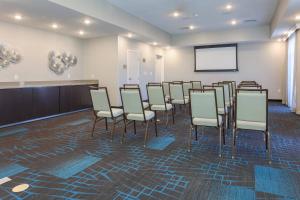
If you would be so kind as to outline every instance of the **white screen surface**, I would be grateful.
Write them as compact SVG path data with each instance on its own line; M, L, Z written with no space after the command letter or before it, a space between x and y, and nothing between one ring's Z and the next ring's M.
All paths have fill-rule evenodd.
M195 48L195 53L196 65L195 70L198 71L214 71L231 70L233 71L237 69L237 63L236 46L227 46L229 47L224 47L204 48Z

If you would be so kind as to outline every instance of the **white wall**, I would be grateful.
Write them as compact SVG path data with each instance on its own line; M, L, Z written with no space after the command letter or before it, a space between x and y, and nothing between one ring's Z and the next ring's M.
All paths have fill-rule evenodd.
M8 23L0 22L0 43L7 45L10 47L18 50L22 56L21 62L17 64L12 64L7 68L0 70L0 82L23 81L39 81L62 80L69 80L83 79L83 74L84 68L82 55L83 53L83 40L72 37L57 34L53 32L49 32ZM77 56L78 58L78 64L68 70L62 75L57 75L48 68L48 55L51 50L60 51L65 51ZM16 74L20 78L17 80L13 79Z
M85 77L88 79L95 79L99 80L99 85L107 87L109 94L111 102L114 106L119 104L119 98L118 75L118 36L110 36L108 37L104 37L86 40L84 44L84 63L86 67L85 70Z
M156 55L162 55L163 57L163 52L161 49L153 47L152 45L147 45L149 44L139 42L135 40L128 39L124 37L118 37L118 59L119 65L118 63L119 75L119 86L121 86L125 83L127 82L127 69L122 66L127 65L127 51L129 50L133 50L138 51L141 57L140 60L140 83L143 97L146 97L146 90L145 90L147 82L154 82L155 80L155 65ZM145 58L145 62L141 61Z
M174 48L167 51L165 61L165 81L182 80L188 81L191 80L200 80L205 84L210 84L213 82L224 80L234 80L238 81L245 80L255 80L264 86L262 87L269 89L269 99L282 99L281 88L283 67L285 66L285 44L277 42L262 42L260 43L238 44L238 52L239 72L194 72L194 51L192 47Z

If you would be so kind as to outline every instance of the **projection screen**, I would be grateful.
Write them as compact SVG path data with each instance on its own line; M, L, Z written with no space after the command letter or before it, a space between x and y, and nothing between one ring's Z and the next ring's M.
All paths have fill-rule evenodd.
M237 49L237 44L226 44L224 45L218 45L200 46L194 47L195 59L195 72L207 72L228 71L238 71Z

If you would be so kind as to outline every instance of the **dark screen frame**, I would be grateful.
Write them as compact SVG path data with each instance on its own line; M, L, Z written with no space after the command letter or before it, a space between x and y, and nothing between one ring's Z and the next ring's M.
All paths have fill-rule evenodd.
M196 46L194 48L194 72L237 72L239 71L238 64L238 45L237 43L233 43L231 44L226 44L212 45ZM217 48L224 48L227 47L235 47L236 49L236 68L234 69L226 69L210 70L197 70L196 67L196 50L199 49Z

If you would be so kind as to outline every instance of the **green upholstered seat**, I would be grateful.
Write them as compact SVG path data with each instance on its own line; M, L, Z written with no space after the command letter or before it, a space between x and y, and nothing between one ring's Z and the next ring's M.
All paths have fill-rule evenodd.
M127 119L130 120L138 121L142 121L146 120L147 121L153 119L155 117L155 113L153 111L145 110L145 119L143 114L127 114Z
M97 112L97 116L99 117L103 117L110 118L111 116L115 117L115 118L120 116L123 115L123 109L115 108L111 108L111 112L109 111L101 111Z

